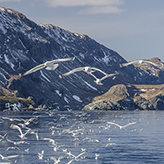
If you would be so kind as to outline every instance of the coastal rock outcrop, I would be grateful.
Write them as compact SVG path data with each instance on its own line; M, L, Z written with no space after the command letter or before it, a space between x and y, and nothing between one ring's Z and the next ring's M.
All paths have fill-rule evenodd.
M94 98L92 102L84 107L83 110L138 110L136 109L143 110L164 110L164 85L128 85L120 84L112 87L104 94L100 96ZM94 109L91 107L95 106L96 104L96 108Z

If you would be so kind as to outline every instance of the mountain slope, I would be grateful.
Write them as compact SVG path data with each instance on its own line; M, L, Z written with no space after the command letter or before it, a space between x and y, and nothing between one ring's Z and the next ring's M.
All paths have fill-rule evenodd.
M159 77L143 70L138 67L130 66L126 68L120 68L119 64L127 61L116 52L98 43L94 40L86 35L71 32L53 25L39 25L29 19L21 13L18 12L11 9L1 7L0 10L0 76L0 86L4 87L8 86L11 75L15 75L22 74L28 70L36 66L49 60L53 60L59 58L75 57L77 58L73 61L59 63L59 67L55 71L50 71L43 69L26 76L24 76L17 80L13 80L9 88L13 90L18 90L17 95L18 96L26 98L32 96L36 105L43 104L54 107L58 106L62 109L65 104L75 109L83 106L91 102L94 97L100 95L108 90L112 86L119 83L134 83L139 84L160 83L164 82L164 78L162 81ZM104 86L98 86L94 83L94 79L83 72L77 72L60 80L59 75L78 67L82 67L87 66L97 67L107 73L119 73L119 74L114 81L110 78L103 80ZM95 74L101 77L100 73Z

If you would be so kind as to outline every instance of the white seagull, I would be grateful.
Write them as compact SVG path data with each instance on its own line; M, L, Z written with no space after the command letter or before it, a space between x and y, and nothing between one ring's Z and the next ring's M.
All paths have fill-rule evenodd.
M6 133L6 134L2 136L1 134L0 137L1 137L0 142L2 142L3 141L8 133Z
M132 61L125 63L120 64L120 68L121 67L127 66L131 64L136 63L142 64L147 63L154 65L155 67L159 67L159 65L154 63L150 61L144 60L134 60L136 61Z
M101 107L96 104L92 106L87 105L83 108L86 110L94 110L96 108L101 109L99 108Z
M125 130L126 127L137 123L138 122L135 122L129 123L123 126L120 125L112 122L106 122L109 124L117 126L122 130Z
M46 61L46 62L35 67L24 73L23 76L30 74L37 71L38 70L42 69L43 68L47 69L48 70L55 70L58 66L60 64L55 64L57 63L65 61L72 61L76 58L74 56L73 58L69 58L57 59L50 61Z
M94 77L95 79L95 81L94 82L98 85L103 85L103 83L101 81L109 77L115 76L117 74L108 74L104 76L100 79L96 77L96 76L91 73L90 75Z
M72 156L73 159L66 164L69 164L74 160L78 161L78 158L87 152L83 152L81 153L77 156L76 156L70 152L66 153L70 156Z
M0 158L1 156L2 160L7 161L9 161L9 159L19 157L21 155L13 155L5 157L4 156L0 154Z
M21 128L17 125L11 124L10 128L15 129L17 129L20 133L20 135L17 135L23 140L27 138L25 136L28 132L29 134L30 129L25 132L27 133L23 134Z
M67 76L74 73L79 71L83 71L87 73L89 75L93 72L98 71L104 74L105 75L106 75L108 74L99 69L98 68L86 66L87 67L79 67L72 70L64 74L58 76L61 78L65 76Z
M9 142L15 144L13 145L25 144L29 144L26 142L21 140L21 141L16 142L11 140L6 137L6 140Z

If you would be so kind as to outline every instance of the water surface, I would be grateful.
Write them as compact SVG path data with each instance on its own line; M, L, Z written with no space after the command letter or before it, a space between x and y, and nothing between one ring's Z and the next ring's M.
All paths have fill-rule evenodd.
M0 154L5 157L13 155L18 155L20 156L8 159L8 163L13 162L21 164L46 163L59 163L68 164L72 163L85 164L130 164L153 163L155 164L164 162L164 132L163 128L164 122L164 111L102 111L104 112L94 111L89 112L83 111L53 111L51 112L0 112ZM124 125L131 122L137 122L136 124L129 126L124 130L120 130L117 126L108 124L108 122L114 122L120 125ZM21 139L19 130L11 128L11 124L19 126L24 134L27 130L32 129L27 134L25 139ZM29 122L25 126L27 119ZM0 158L0 162L5 161ZM21 140L23 143L18 144ZM15 119L23 119L21 120L13 120ZM35 134L37 131L38 137ZM31 118L36 118L34 119L28 120ZM3 135L5 139L2 139Z

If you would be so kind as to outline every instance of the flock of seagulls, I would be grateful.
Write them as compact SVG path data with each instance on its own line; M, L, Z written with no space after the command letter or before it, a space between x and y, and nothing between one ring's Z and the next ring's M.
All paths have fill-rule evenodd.
M95 81L94 82L98 85L104 85L100 82L103 80L109 77L115 76L117 74L108 74L101 70L97 68L86 66L87 67L82 67L76 68L68 72L58 76L61 78L63 78L64 77L72 74L79 71L83 71L87 73L87 74L92 76L93 78L94 76ZM98 71L102 73L103 74L105 75L100 79L96 77L93 73L93 72L97 71Z
M55 111L50 111L48 112L33 112L29 115L24 118L10 117L0 117L1 120L3 120L0 124L1 129L0 136L0 163L2 161L10 163L21 163L22 159L26 160L30 160L29 157L32 158L34 163L52 163L56 164L61 163L71 164L72 163L85 162L85 159L92 159L93 163L98 161L101 156L98 152L94 151L94 147L107 149L105 148L109 147L117 144L111 142L112 139L108 137L105 142L105 138L101 139L101 135L98 139L96 134L100 134L105 131L111 131L109 125L113 125L117 126L122 130L130 130L125 128L132 126L138 122L131 122L126 125L122 126L113 122L104 121L104 120L96 118L96 120L87 112L71 112L63 113ZM7 127L3 131L4 125L8 125L8 129ZM99 125L103 125L109 128L103 128ZM35 134L36 138L32 135ZM92 157L89 156L93 153ZM6 131L7 128L7 133L4 134ZM99 123L97 124L97 120Z
M87 73L87 74L92 76L95 80L94 82L98 85L104 85L100 82L103 80L109 77L115 76L117 74L108 74L101 70L97 68L86 66L87 67L82 67L76 68L68 72L58 76L61 78L63 78L64 77L72 74L79 71L83 71ZM33 68L29 70L22 75L20 73L20 78L21 76L25 76L27 75L35 72L39 70L44 68L48 70L54 70L60 65L57 63L67 61L71 61L75 60L75 57L71 58L68 58L58 59L50 61L46 61L46 62L37 66L36 66ZM102 78L98 78L92 73L94 72L97 71L101 72L104 76Z
M98 85L103 85L102 81L107 78L110 77L118 75L118 73L108 74L101 70L97 68L86 66L84 67L79 67L72 70L61 75L58 76L61 78L63 78L64 77L80 71L84 71L85 72L89 75L90 75L95 79L94 82ZM35 72L39 70L44 68L48 70L54 70L58 67L60 62L70 61L74 61L75 59L75 57L71 57L73 58L68 58L58 59L50 61L46 61L46 62L35 67L29 70L22 75L20 73L20 78L21 76L25 76L27 75ZM120 66L121 68L135 63L143 64L148 63L155 66L155 67L159 67L159 65L150 61L142 60L134 60L136 61L132 61L125 63L120 64ZM102 73L103 75L103 77L101 78L96 77L93 73L96 71L98 71Z

